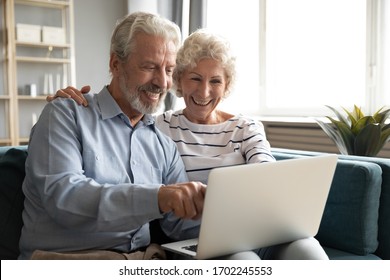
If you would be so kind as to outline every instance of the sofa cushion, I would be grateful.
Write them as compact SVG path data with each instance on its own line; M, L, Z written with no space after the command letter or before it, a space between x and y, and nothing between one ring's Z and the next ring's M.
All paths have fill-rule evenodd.
M334 248L324 247L324 249L330 260L382 260L378 256L374 254L362 255L358 255L335 249Z
M19 254L19 242L21 229L23 224L22 219L22 214L24 201L24 197L21 186L25 176L25 163L27 152L19 149L9 149L0 159L0 203L1 207L0 216L0 256L2 260L9 259L16 259Z

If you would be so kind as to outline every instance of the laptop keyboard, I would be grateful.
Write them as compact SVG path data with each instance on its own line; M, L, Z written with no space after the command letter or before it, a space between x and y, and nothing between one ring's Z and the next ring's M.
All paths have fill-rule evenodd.
M197 245L192 245L181 247L184 249L189 250L195 252L197 251L197 246L199 245L195 244Z

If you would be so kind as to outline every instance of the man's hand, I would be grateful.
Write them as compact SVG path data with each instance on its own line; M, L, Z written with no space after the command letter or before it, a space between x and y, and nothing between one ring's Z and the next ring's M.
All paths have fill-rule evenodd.
M50 95L45 98L49 102L59 97L64 98L71 98L76 101L79 105L88 106L88 101L84 98L83 94L85 94L89 92L91 88L87 85L88 86L84 86L79 90L73 87L69 86L67 88L58 90L55 95Z
M187 219L199 219L202 215L204 200L206 189L206 185L199 182L189 182L187 183L181 183L179 184L162 186L159 190L158 195L158 201L160 210L164 213L170 212L172 211L177 217Z

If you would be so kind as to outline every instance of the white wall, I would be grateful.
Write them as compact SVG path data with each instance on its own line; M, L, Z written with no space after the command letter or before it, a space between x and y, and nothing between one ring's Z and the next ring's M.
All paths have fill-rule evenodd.
M110 82L109 65L109 53L111 34L115 26L117 20L127 14L127 0L74 0L74 15L75 37L76 80L76 86L79 88L84 85L91 85L94 92L99 92L104 85Z
M157 13L158 11L158 0L127 0L128 9L129 13L135 12L138 11L147 11L153 13Z
M76 87L80 88L85 85L91 85L94 92L99 92L103 86L111 80L109 72L109 52L111 35L117 20L129 13L137 11L147 11L155 13L164 6L172 4L167 0L163 3L162 0L113 0L109 1L105 0L74 0L75 49L76 69Z

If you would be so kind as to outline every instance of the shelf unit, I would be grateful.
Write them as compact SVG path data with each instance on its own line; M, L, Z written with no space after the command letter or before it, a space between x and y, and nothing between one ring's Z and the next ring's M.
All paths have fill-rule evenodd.
M57 89L67 85L75 85L74 37L73 0L64 0L60 1L50 0L2 0L2 10L4 21L5 34L4 43L6 47L3 69L6 77L4 82L6 90L4 94L0 96L0 114L4 114L3 132L0 131L0 145L16 145L27 144L30 131L46 103L46 95L54 93ZM45 26L59 28L63 30L65 37L65 42L42 42L43 34L41 29L39 41L32 42L22 41L17 38L17 24L24 24L42 27ZM0 130L3 126L0 122ZM32 91L31 95L28 89Z

